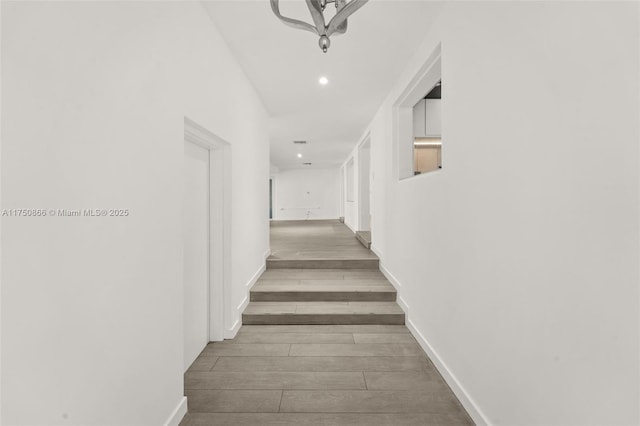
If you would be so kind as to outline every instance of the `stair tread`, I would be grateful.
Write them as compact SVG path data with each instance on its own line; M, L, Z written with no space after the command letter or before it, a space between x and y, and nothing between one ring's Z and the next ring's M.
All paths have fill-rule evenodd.
M369 269L296 269L285 268L281 269L269 269L264 272L259 280L285 280L290 279L313 280L331 280L354 279L385 279L385 277L379 270Z
M377 257L367 258L352 258L348 259L332 258L284 259L272 256L267 259L267 269L351 269L364 269L377 270L379 266L379 260Z
M383 315L390 314L404 314L401 308L394 302L250 302L244 312L247 315L330 315L364 315L379 314Z
M286 284L282 283L274 284L268 284L268 282L256 283L251 292L328 292L396 292L395 288L388 283L376 284L351 285L353 284L341 285L305 284Z

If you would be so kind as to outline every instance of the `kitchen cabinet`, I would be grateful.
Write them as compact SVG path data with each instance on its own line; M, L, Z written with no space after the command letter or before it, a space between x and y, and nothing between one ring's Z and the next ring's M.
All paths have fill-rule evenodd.
M418 138L423 137L441 137L441 99L421 99L416 105L413 110L413 115L414 137Z

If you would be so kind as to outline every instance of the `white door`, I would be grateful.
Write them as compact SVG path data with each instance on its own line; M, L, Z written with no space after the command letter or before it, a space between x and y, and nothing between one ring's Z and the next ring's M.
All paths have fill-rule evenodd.
M184 154L183 226L184 232L184 366L185 371L197 357L209 341L208 331L209 315L209 233L210 213L209 209L210 183L209 175L210 171L209 150L185 141Z

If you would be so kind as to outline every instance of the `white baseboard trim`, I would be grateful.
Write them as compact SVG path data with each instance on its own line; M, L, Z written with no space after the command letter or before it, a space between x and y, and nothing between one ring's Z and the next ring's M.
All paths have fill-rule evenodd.
M372 242L370 249L379 259L382 259L382 253Z
M402 287L402 285L398 280L386 267L383 263L381 259L379 263L379 268L380 270L383 274L391 283L396 289L399 292Z
M245 285L245 296L241 302L236 309L239 319L235 321L235 322L231 328L224 330L224 339L233 339L242 326L242 313L246 308L250 301L250 292L252 288L260 277L266 270L266 261L263 261L259 268ZM270 249L265 254L265 260L270 254Z
M264 254L264 259L266 260L271 254L271 250L269 247L269 250L268 248Z
M232 327L230 329L224 330L224 339L226 340L235 338L242 325L241 320L237 319L239 320L236 320ZM241 317L241 312L240 315Z
M393 285L397 292L397 296L396 301L401 308L404 312L408 319L409 313L409 309L408 305L402 296L400 292L402 285L392 273L380 262L379 265L379 269L391 284Z
M183 397L176 408L175 408L164 425L167 426L178 426L184 417L187 413L187 397Z
M350 224L345 221L344 223L355 235L356 231L351 225L352 224Z
M452 390L461 403L473 420L476 425L481 426L485 426L490 425L490 422L474 401L468 394L444 362L422 334L418 330L409 318L407 321L407 327L415 338L421 347L429 357L438 371Z
M465 409L472 418L476 425L481 426L491 425L487 418L474 401L468 394L457 379L427 340L415 326L410 317L410 308L402 296L401 291L402 285L394 275L388 270L384 264L380 260L380 270L396 289L398 293L397 298L397 303L405 313L406 317L406 325L421 347L431 360L437 369Z
M249 293L248 293L255 284L260 277L266 270L266 262L263 261L259 268L245 285L247 293L246 295L246 299L250 298L249 297Z
M266 270L266 263L263 262L259 269L257 270L251 278L245 285L245 289L246 293L244 299L237 308L237 311L241 314L247 306L250 300L250 291L255 284L259 278Z
M396 302L404 312L406 317L408 318L409 312L409 307L404 299L399 295L397 295Z

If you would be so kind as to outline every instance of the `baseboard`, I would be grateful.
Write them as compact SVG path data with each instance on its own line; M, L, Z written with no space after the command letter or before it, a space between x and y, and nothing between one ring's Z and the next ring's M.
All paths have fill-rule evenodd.
M482 426L491 425L487 418L460 383L428 341L420 332L411 320L410 313L410 308L402 296L400 290L403 286L398 280L386 267L381 260L380 265L380 270L396 289L398 291L397 302L406 315L406 325L423 350L432 361L434 365L456 396L476 425Z
M348 229L350 229L355 235L356 231L349 223L345 221L344 224L345 225L346 225Z
M264 254L264 259L266 260L271 254L271 250L270 248L266 250Z
M261 265L251 278L245 285L245 296L240 304L238 305L237 310L239 319L235 321L235 322L231 328L224 330L224 339L233 339L242 326L242 314L246 308L250 301L250 292L252 288L260 277L266 270L266 261L263 261ZM265 259L271 254L269 249L265 254Z
M404 312L407 318L409 314L409 306L401 295L400 290L402 286L395 276L380 262L380 270L390 283L393 285L397 292L396 302Z
M165 423L165 426L178 426L184 417L187 413L187 397L183 397L177 406L171 414L168 419Z
M398 280L386 267L382 261L381 259L380 261L379 268L380 270L387 279L396 289L399 292L402 287L402 285Z
M429 357L438 371L449 386L472 419L476 425L481 426L490 425L490 422L474 401L468 394L444 362L422 334L418 330L410 319L406 321L406 325L421 347Z
M224 330L224 339L227 340L234 339L236 336L242 325L241 320L238 319L230 329ZM241 318L241 313L240 316Z
M409 308L406 302L403 298L402 296L398 295L396 297L396 302L403 311L405 314L408 319L409 312Z
M372 241L370 249L379 259L382 259L382 253L373 243L373 241Z

